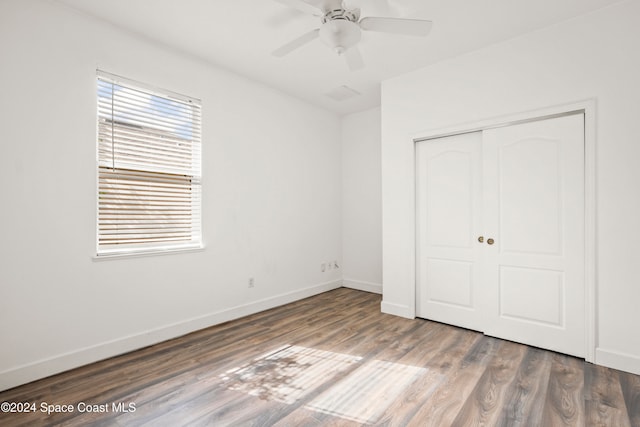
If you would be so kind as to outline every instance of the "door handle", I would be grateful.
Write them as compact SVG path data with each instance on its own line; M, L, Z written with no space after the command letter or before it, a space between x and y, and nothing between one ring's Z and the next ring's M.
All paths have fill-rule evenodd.
M482 243L484 242L484 238L483 236L479 236L478 238L478 242Z
M490 238L488 240L487 238L487 242L489 245L493 245L494 243L494 239Z

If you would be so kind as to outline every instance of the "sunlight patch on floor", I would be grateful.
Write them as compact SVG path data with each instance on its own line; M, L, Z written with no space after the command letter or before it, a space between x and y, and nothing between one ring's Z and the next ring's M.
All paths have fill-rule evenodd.
M220 376L224 385L228 389L247 393L265 400L273 400L285 403L292 404L330 379L336 374L350 368L363 358L349 355L298 346L283 346L271 352L254 359L251 363L228 371Z
M374 360L364 364L335 385L308 404L305 408L361 423L374 423L404 390L419 377L427 372L428 369L378 360Z
M221 375L222 385L231 390L243 392L261 399L291 404L295 403L321 386L332 380L341 372L351 371L305 405L306 409L346 419L360 423L374 423L405 389L429 370L424 368L378 360L363 362L361 357L298 346L284 346L257 358L245 365L230 370Z

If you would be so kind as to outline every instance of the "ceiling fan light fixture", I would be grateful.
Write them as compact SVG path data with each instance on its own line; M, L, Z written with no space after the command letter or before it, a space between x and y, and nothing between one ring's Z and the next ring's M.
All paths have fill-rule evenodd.
M331 48L336 53L341 54L345 51L359 42L361 38L361 31L358 25L351 21L344 19L337 19L324 23L319 30L319 36L322 42Z

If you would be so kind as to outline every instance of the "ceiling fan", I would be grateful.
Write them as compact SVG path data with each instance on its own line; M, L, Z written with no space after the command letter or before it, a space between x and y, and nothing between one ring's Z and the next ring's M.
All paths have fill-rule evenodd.
M359 8L349 9L342 0L307 0L273 0L277 2L299 11L319 17L321 21L321 26L289 42L272 52L275 57L282 57L317 38L327 45L339 55L343 55L351 72L360 69L365 65L357 45L361 38L361 31L373 31L418 36L426 36L432 28L432 22L427 20L380 17L361 17Z

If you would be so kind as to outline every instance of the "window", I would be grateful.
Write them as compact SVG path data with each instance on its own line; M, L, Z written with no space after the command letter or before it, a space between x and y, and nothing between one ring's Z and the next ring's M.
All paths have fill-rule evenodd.
M201 248L201 153L200 131L201 115L199 101L165 91L161 91L102 72L98 72L97 90L98 106L97 118L98 122L98 193L97 256Z

